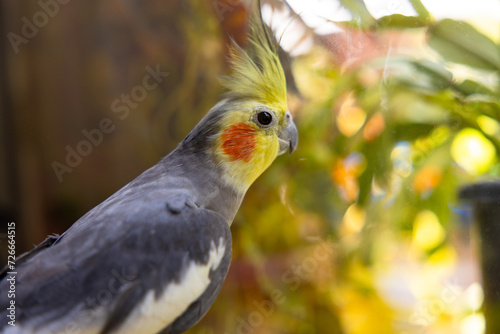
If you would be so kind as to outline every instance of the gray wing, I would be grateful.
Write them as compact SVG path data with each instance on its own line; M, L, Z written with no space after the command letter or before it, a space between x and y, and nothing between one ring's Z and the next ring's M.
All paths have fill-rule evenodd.
M17 290L18 321L21 327L41 334L45 331L82 329L97 333L127 333L127 328L134 328L131 324L144 322L149 324L146 308L164 305L180 300L174 289L192 279L193 269L210 266L207 279L203 278L199 294L192 293L179 302L179 309L172 311L170 306L169 315L159 329L151 329L152 333L180 333L195 324L209 309L220 289L228 270L231 257L231 237L228 224L218 213L187 204L179 206L177 199L173 210L166 200L146 198L121 205L124 212L93 212L85 217L55 242L37 249L35 254L26 256L26 260L18 265ZM0 290L5 291L7 284L4 279L0 284ZM170 301L168 293L175 297Z

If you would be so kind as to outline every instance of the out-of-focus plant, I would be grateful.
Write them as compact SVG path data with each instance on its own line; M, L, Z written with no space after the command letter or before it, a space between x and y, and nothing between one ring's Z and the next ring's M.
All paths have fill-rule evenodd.
M450 229L458 224L453 211L458 186L476 179L499 175L500 129L500 46L468 23L449 19L435 20L419 0L410 0L417 16L387 15L375 20L361 0L342 0L341 5L351 13L353 21L337 23L344 32L319 36L304 24L304 31L318 43L306 54L294 59L293 71L301 96L293 96L289 104L299 123L300 143L297 154L278 161L251 190L233 228L236 237L234 262L244 255L252 258L247 277L259 281L260 289L247 291L248 306L234 307L236 313L258 311L258 303L271 298L276 289L282 295L281 303L273 303L273 315L265 318L259 326L251 327L253 333L367 333L418 332L443 320L453 320L448 301L436 300L444 306L421 317L413 307L398 311L383 297L386 275L399 262L411 261L424 269L413 277L407 277L412 293L409 302L440 294L439 287L457 262L457 252L450 244ZM326 243L331 251L323 258L317 257L318 246ZM460 315L464 320L472 310L463 305ZM398 290L403 282L397 282L390 288Z

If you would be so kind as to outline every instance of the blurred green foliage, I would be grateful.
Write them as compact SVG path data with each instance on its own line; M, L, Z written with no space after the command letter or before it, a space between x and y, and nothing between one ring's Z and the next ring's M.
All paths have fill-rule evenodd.
M457 208L456 193L461 185L480 179L499 176L500 120L500 46L468 23L449 19L435 20L419 1L410 1L419 16L411 17L396 14L374 19L362 1L341 1L352 14L354 20L341 25L371 37L376 51L358 45L359 62L352 64L338 63L335 50L316 45L308 54L294 59L293 71L301 96L290 98L300 132L299 150L290 157L280 157L251 189L233 226L235 245L232 273L242 261L253 269L248 275L258 283L250 288L225 288L215 307L228 303L237 291L245 295L243 304L234 303L230 310L220 311L232 333L457 333L461 323L471 312L454 313L448 304L421 322L416 321L411 307L398 308L380 288L380 277L401 261L406 261L441 272L457 265L459 251L451 241L460 229L458 216L452 209ZM275 305L274 313L254 326L247 317L260 310L255 304L270 299L274 289L284 292L284 302ZM326 260L314 254L316 249L326 242L332 251ZM210 314L193 333L205 333L205 321L209 324ZM287 273L295 269L297 273L294 281ZM413 295L416 306L423 294ZM242 317L251 330L235 319ZM442 283L442 276L435 274L434 278ZM399 294L395 285L391 294ZM323 38L336 39L335 34Z

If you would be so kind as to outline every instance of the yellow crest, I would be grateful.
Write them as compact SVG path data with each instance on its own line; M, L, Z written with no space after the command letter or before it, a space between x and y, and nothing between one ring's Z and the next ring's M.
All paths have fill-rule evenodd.
M244 50L233 41L230 50L231 63L233 71L231 75L221 78L222 85L228 90L227 97L239 100L250 99L268 105L278 111L285 113L287 109L286 96L286 81L284 72L277 53L277 46L271 37L268 29L262 19L260 8L260 1L256 1L258 8L253 11L249 26L249 36L247 46Z

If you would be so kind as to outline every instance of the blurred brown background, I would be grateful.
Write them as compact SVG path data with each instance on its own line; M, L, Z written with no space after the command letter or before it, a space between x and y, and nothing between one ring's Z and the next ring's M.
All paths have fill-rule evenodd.
M1 85L2 119L0 205L3 221L12 220L17 224L17 254L29 249L51 233L61 233L82 215L156 162L179 142L217 100L220 90L216 77L225 73L223 26L211 1L69 1L64 4L55 1L2 1L2 8L2 47L2 72ZM159 80L149 78L148 85L154 89L144 89L143 78L158 70L169 75L159 74ZM109 133L95 134L103 119L110 119ZM95 139L90 148L81 141L90 142L83 131L94 133ZM80 151L81 159L66 156L71 150Z

